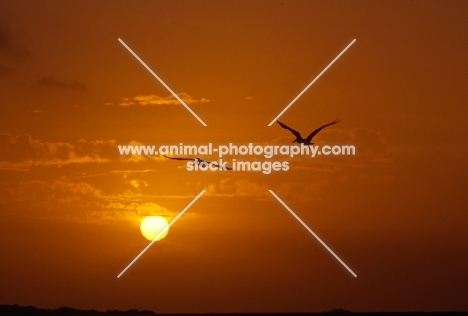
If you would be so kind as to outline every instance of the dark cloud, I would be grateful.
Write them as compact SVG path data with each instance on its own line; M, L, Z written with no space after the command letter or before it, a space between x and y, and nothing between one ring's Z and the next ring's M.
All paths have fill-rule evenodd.
M74 81L66 81L57 79L52 77L44 76L40 78L39 77L38 83L43 86L46 87L53 87L63 89L79 90L84 91L88 88L82 83Z

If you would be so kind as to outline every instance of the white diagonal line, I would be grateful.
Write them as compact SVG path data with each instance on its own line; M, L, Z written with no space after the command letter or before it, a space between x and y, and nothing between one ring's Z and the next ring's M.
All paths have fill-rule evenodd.
M357 277L357 275L339 258L322 240L308 227L306 223L299 218L279 197L271 190L268 191L288 210L311 234L329 251L354 277Z
M281 112L272 120L268 126L272 126L276 120L278 120L305 92L320 78L322 74L326 72L335 62L337 60L346 52L351 45L353 45L356 40L355 38L336 58L331 62L328 65L318 76L309 83L309 85L304 88L288 105L284 108L282 112Z
M156 237L134 258L130 264L128 264L126 268L122 270L122 272L116 277L119 278L138 260L153 244L154 244L161 235L165 232L193 205L206 191L207 190L204 190L196 197L186 206L184 210L179 213Z
M207 126L201 118L199 118L195 112L176 94L173 91L160 77L149 68L143 60L136 55L131 48L124 43L124 41L119 38L118 40L135 58L153 75L170 93L188 110L203 126Z

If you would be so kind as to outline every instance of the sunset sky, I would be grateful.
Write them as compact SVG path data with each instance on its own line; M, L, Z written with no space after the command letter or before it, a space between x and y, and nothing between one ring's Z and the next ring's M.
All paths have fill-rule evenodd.
M0 304L34 305L45 308L64 306L87 309L148 309L158 312L310 312L341 308L357 311L409 311L468 310L468 191L468 1L27 1L3 2L0 12ZM276 124L267 126L354 38L355 42L279 120L306 134L338 117L341 121L313 138L318 145L355 145L356 156L276 157L277 161L289 161L290 169L266 174L259 172L188 172L183 163L159 157L120 157L117 146L132 144L154 145L203 144L291 144L293 135ZM116 277L148 243L138 228L145 215L162 215L170 221L203 190L207 192L172 226L166 238L155 243L120 279ZM121 37L195 112L208 126L203 126L181 105L173 102L170 94L117 40ZM354 277L289 214L267 190L273 190L358 276Z

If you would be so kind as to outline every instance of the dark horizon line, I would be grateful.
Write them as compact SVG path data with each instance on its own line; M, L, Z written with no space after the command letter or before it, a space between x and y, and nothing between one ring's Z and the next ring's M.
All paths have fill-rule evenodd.
M5 304L0 306L0 314L8 313L8 315L169 315L211 315L209 316L218 315L287 315L316 315L343 314L366 315L377 315L394 314L413 315L436 314L452 314L461 315L468 314L468 311L402 311L360 312L354 312L340 308L333 309L329 311L315 312L218 312L192 313L188 312L176 313L159 313L149 310L127 309L129 310L115 310L109 309L106 311L78 309L66 306L53 309L49 308L41 308L31 305L25 306L21 306L17 304Z

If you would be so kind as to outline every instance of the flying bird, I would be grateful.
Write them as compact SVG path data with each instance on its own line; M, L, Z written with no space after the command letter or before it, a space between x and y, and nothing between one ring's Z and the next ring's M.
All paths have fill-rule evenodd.
M232 170L232 168L222 165L216 164L218 163L206 161L199 158L185 158L173 157L169 157L165 155L162 155L166 158L174 160L185 160L194 161L195 164L200 165L204 163L206 166L211 165L212 165L221 169Z
M306 145L311 145L315 143L311 142L314 136L320 132L323 129L331 125L338 123L339 121L337 118L336 120L330 123L324 125L318 128L312 132L306 137L308 138L303 138L299 132L282 123L278 120L277 122L281 127L290 131L297 138L292 142L295 143L295 142Z

